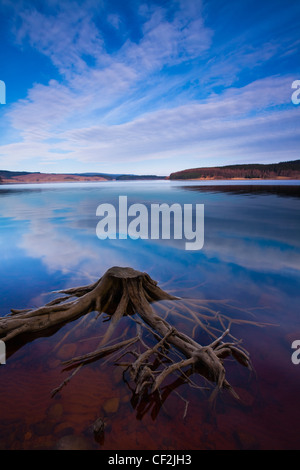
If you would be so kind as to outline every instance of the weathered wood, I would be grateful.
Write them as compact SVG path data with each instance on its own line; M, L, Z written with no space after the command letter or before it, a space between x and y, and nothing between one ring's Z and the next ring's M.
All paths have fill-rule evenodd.
M210 381L216 383L217 389L226 388L234 392L225 377L225 370L223 362L226 357L231 356L244 366L250 368L250 361L248 353L236 344L222 341L229 331L225 331L221 336L208 345L203 346L187 335L179 331L156 313L151 305L155 302L166 300L175 301L180 299L169 294L160 288L154 280L146 273L138 271L128 267L112 267L96 283L86 286L64 290L58 293L66 295L54 300L42 307L30 310L12 310L11 314L0 319L0 339L7 342L24 333L35 333L76 319L92 311L97 311L99 315L106 313L110 318L110 323L106 336L97 350L86 355L72 359L66 363L69 367L76 364L80 366L90 361L95 360L127 346L132 346L138 341L145 346L140 336L105 347L108 340L111 336L118 321L124 316L129 315L135 317L137 314L153 333L157 341L155 346L146 348L140 355L134 354L135 360L128 364L131 372L131 376L136 384L136 393L142 394L147 387L153 393L158 390L165 378L172 373L189 367ZM170 365L163 365L159 371L152 370L150 360L151 356L158 357L171 347L175 348L184 358L176 362L172 360Z

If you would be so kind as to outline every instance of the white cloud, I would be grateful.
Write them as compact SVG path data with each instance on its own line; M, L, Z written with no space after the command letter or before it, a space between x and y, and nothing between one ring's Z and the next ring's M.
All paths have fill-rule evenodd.
M278 146L279 138L287 143L284 155L285 160L295 155L295 128L296 108L290 107L290 87L293 77L274 76L254 81L248 85L211 94L198 101L189 96L185 101L184 81L190 78L188 73L171 76L161 74L162 69L171 66L181 66L185 61L205 57L211 45L213 32L204 25L200 2L173 1L173 14L161 7L153 8L142 5L139 11L143 35L137 40L129 39L110 55L106 52L104 39L96 26L94 2L88 2L85 8L70 8L69 2L60 4L55 1L47 5L52 12L42 12L19 2L16 14L21 24L16 33L19 43L28 40L31 45L51 59L65 77L63 81L51 80L47 85L35 84L28 92L27 98L19 101L7 109L5 117L13 129L18 129L20 136L19 141L0 146L0 165L10 169L18 168L45 171L49 163L59 171L71 171L71 166L77 165L88 170L102 171L102 164L116 163L122 171L133 170L135 162L150 161L146 172L153 172L151 161L170 160L164 165L172 172L184 165L177 160L184 157L184 164L196 166L217 158L219 164L229 158L229 162L244 159L274 160L274 156L284 157ZM270 43L263 45L260 51L242 47L238 53L239 60L233 63L233 55L203 67L204 74L198 83L216 82L213 68L219 66L219 74L224 71L223 79L231 81L237 71L236 67L254 66L275 53L276 45ZM121 17L111 14L106 18L116 29L121 25ZM169 95L175 94L177 99L169 101ZM52 139L59 139L59 146ZM100 3L97 13L102 12Z
M99 62L105 58L106 54L103 48L103 41L87 8L82 8L74 2L73 7L67 2L63 2L56 6L54 13L42 13L31 6L25 5L18 13L19 21L21 21L21 26L16 29L16 38L19 44L27 40L31 46L50 58L53 63L67 78L71 78L73 73L83 73L87 68L87 64L83 56L87 56Z
M175 158L187 154L194 160L196 166L200 166L202 158L206 161L209 157L229 158L233 159L242 158L272 160L278 153L278 141L285 139L285 160L295 156L296 123L297 109L277 109L281 106L288 104L290 97L290 78L273 77L255 82L241 89L231 89L220 95L213 95L208 99L170 109L163 109L147 113L132 120L118 125L94 124L87 127L83 126L89 118L85 114L88 108L90 113L97 110L94 91L87 87L79 98L68 89L54 82L47 87L38 86L31 92L28 100L18 103L9 113L15 127L23 131L24 138L22 142L0 146L0 154L9 154L12 161L17 162L36 157L49 162L67 160L79 162L93 166L113 160L119 164L153 159ZM49 143L48 138L54 135L60 140L58 153L56 143Z

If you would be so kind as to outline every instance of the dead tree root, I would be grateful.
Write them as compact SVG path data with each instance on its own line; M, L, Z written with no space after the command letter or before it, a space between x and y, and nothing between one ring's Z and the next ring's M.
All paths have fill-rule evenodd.
M154 311L151 304L160 301L175 301L180 299L169 294L158 287L157 283L146 273L129 268L112 267L96 283L86 286L59 291L64 295L39 308L31 310L12 310L8 316L0 319L0 339L6 342L26 333L37 333L52 327L72 321L92 311L108 314L110 320L109 327L100 347L91 353L71 359L63 364L67 367L80 367L85 364L118 351L128 355L128 350L130 346L131 360L121 364L129 369L131 379L135 384L135 393L140 396L146 391L157 392L170 374L178 373L190 376L190 372L197 373L215 385L215 393L222 389L227 389L235 396L237 396L226 378L224 360L230 356L243 366L251 369L249 354L235 342L224 342L224 338L229 334L229 329L224 329L217 338L214 330L212 335L214 339L210 344L203 346L187 335L179 331ZM151 332L156 342L154 346L147 346L139 333L136 337L107 346L108 342L118 321L124 316L129 316L137 322L137 326L141 324ZM193 320L199 327L203 326L209 332L208 314ZM177 353L176 359L170 359L170 348ZM68 382L68 378L53 392L56 393ZM153 357L159 364L158 370L153 367ZM137 342L144 351L133 349ZM189 309L195 315L193 309L195 304L191 303Z

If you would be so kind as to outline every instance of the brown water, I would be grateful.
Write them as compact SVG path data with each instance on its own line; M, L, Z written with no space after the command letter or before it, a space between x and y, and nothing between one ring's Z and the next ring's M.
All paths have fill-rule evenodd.
M241 449L294 449L299 447L299 437L296 431L299 418L298 394L300 382L291 381L295 366L285 367L285 378L282 374L282 365L286 365L287 346L275 327L264 329L248 325L234 326L234 333L241 335L251 354L255 371L251 373L233 361L226 361L227 376L240 397L240 401L235 400L226 390L219 394L215 407L211 407L209 401L211 390L200 377L195 377L196 382L203 390L193 389L175 377L170 378L162 389L162 404L157 396L145 396L143 401L137 401L133 391L133 385L123 373L123 367L107 363L105 358L83 366L60 392L52 398L51 391L60 385L71 374L72 370L63 370L62 361L95 350L107 325L100 319L93 321L95 315L91 314L85 319L79 319L47 338L41 338L24 345L8 358L9 367L2 365L0 386L1 406L0 445L2 449L47 449L170 450ZM104 438L97 440L93 433L92 425L98 417L104 418L106 423ZM123 319L115 334L118 338L126 329L129 336L134 334L134 328L129 320ZM169 316L168 320L186 333L192 334L191 329L176 317Z

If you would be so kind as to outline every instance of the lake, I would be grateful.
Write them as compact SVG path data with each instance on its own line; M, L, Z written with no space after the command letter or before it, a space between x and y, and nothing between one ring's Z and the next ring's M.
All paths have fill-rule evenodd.
M22 309L43 306L58 290L94 283L112 266L128 266L149 274L162 288L180 297L204 301L208 307L236 320L230 331L250 353L253 371L248 370L229 358L225 360L226 376L241 398L237 400L224 390L220 393L212 409L209 400L211 390L201 378L195 378L198 386L169 382L166 387L163 403L149 395L142 403L136 400L130 384L124 378L122 367L110 363L107 358L85 365L54 398L50 392L71 374L63 368L61 362L81 353L92 351L106 331L107 323L93 313L39 337L26 341L18 340L7 352L6 364L0 366L0 449L61 449L65 448L121 450L147 449L151 450L272 449L277 450L300 449L298 426L299 418L300 365L292 363L292 342L300 339L299 295L300 291L300 183L296 181L244 181L216 182L136 181L120 182L0 186L0 317L8 314L11 308ZM99 239L95 233L99 218L96 214L98 205L108 203L117 206L119 196L127 196L128 204L197 204L204 205L204 247L200 250L186 251L184 241L175 239ZM168 321L185 333L200 341L203 333L179 306L179 315L169 314ZM104 438L99 444L94 437L90 427L99 416L104 416L107 424ZM131 334L133 327L129 319L123 318L115 335Z

